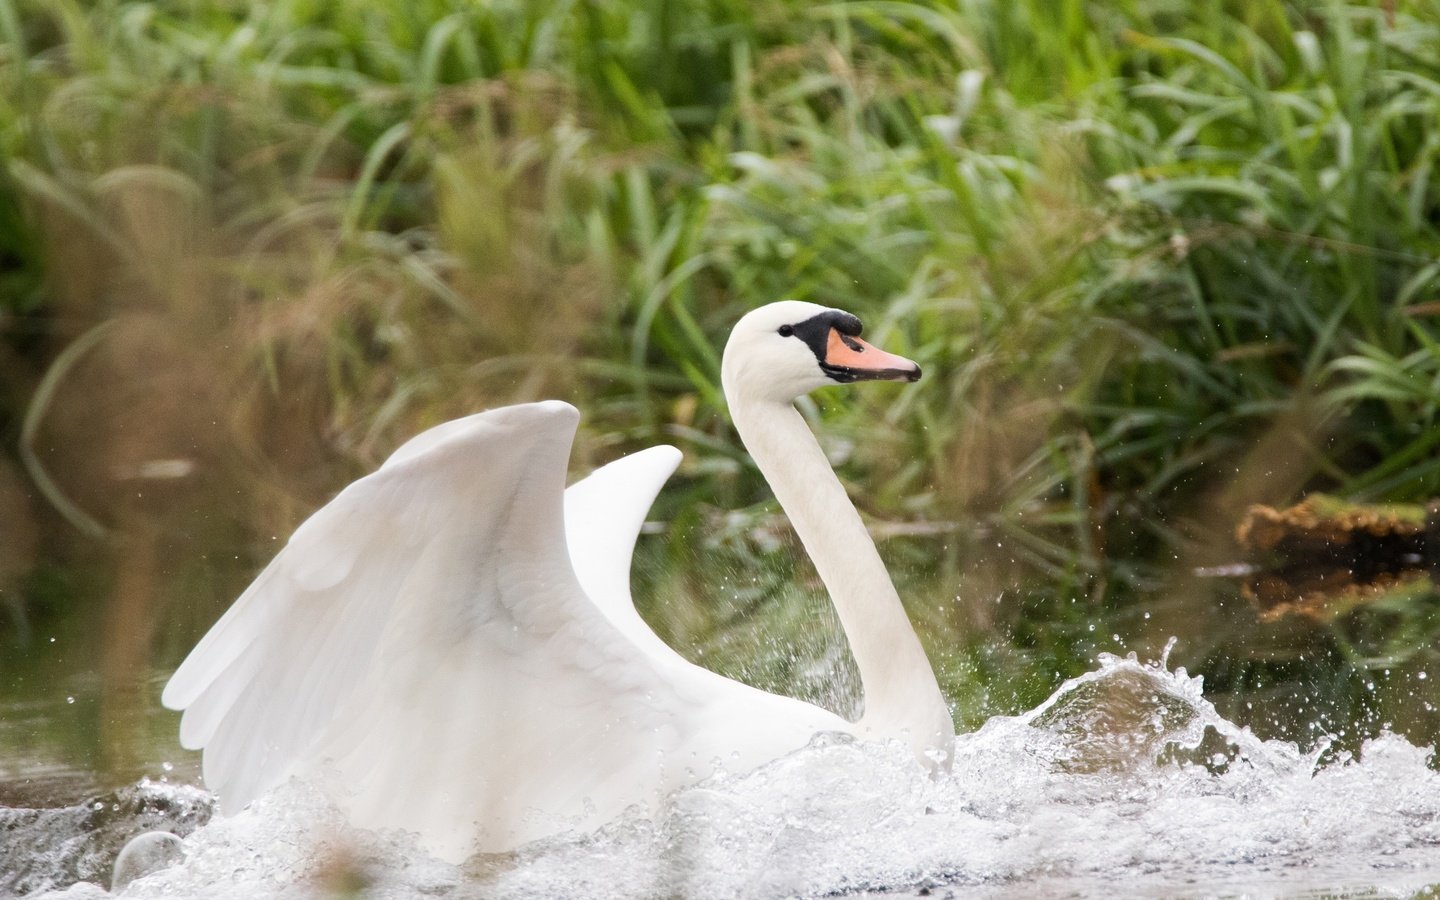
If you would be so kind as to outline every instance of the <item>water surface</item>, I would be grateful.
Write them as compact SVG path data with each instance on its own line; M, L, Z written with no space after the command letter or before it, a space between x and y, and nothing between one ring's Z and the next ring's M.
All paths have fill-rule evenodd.
M1440 790L1431 749L1437 736L1433 595L1332 621L1261 622L1229 583L1177 578L1148 598L1103 601L1056 583L989 586L983 568L943 564L946 536L881 544L954 707L961 733L953 772L931 781L900 751L830 738L745 777L719 778L682 792L653 820L631 814L595 834L574 834L456 868L429 858L407 835L359 832L309 786L290 785L235 817L209 821L213 800L200 786L198 756L177 746L178 717L157 704L166 675L264 560L197 558L178 551L147 592L149 631L116 635L96 608L101 592L79 581L60 619L37 618L26 641L7 644L0 671L0 893L102 897L115 857L128 839L153 828L185 835L183 861L128 886L125 897L308 897L327 892L382 897L745 897L842 895L1071 896L1274 895L1408 896L1440 881ZM642 540L636 567L636 597L662 599L643 608L660 633L694 660L724 673L853 714L857 704L851 661L831 609L782 528L749 519L668 542ZM1125 659L1127 649L1158 659L1170 634L1182 637L1166 666ZM1179 670L1181 661L1206 675L1204 684ZM118 679L115 660L139 670Z
M820 735L809 747L744 776L720 776L678 793L654 820L632 813L593 834L570 834L455 867L430 858L405 834L356 830L313 788L293 782L234 817L214 820L185 839L183 861L129 884L123 897L305 897L363 889L366 897L774 897L881 893L905 896L1318 896L1408 896L1440 882L1440 775L1429 767L1431 751L1390 733L1368 741L1357 756L1262 739L1222 718L1203 696L1201 678L1107 654L1093 671L1066 683L1041 705L1016 717L997 717L957 739L954 771L934 779L921 773L904 747L860 744L844 736ZM168 799L172 810L203 807L201 792L173 784L146 783L138 789ZM62 817L34 828L50 828L56 869L78 823ZM50 897L101 898L102 887L82 882Z

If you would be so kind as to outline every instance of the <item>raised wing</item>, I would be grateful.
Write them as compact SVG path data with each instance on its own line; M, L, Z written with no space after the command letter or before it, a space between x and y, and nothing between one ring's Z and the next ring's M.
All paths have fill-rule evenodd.
M284 548L190 655L164 690L165 705L183 710L181 743L204 748L204 775L229 812L293 775L328 779L357 825L415 830L435 853L458 860L478 847L496 851L557 830L557 819L582 828L601 823L631 803L657 800L695 760L671 759L707 698L684 695L580 589L567 552L562 502L566 464L578 413L565 403L549 402L490 411L433 428L400 448L379 471L352 484L302 525ZM643 462L649 479L671 461L653 455Z
M614 626L643 651L659 658L679 660L678 654L656 636L635 610L630 585L633 550L646 516L658 492L682 460L679 449L663 445L642 450L605 465L566 490L564 499L566 534L572 565L584 590Z

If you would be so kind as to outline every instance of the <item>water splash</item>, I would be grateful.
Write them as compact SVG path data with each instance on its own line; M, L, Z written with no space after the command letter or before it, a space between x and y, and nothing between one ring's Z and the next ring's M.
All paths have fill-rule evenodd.
M1405 896L1440 880L1440 776L1429 768L1431 752L1388 734L1366 744L1360 757L1319 765L1323 746L1302 753L1295 745L1263 740L1223 719L1203 696L1201 679L1157 665L1106 655L1096 670L1065 683L1044 704L1020 716L997 718L957 740L954 771L934 779L921 774L905 748L862 744L832 735L748 775L715 778L677 794L656 819L625 816L595 834L561 837L456 867L428 858L406 835L351 829L318 792L294 783L235 817L214 822L186 840L184 863L133 882L122 897L305 897L318 886L365 891L369 897L714 897L813 896L868 892L1100 896L1249 891L1273 894L1353 890ZM76 887L67 898L104 897L98 888Z
M164 831L147 831L129 840L118 855L112 872L111 889L117 893L123 891L130 883L149 874L176 865L184 860L184 847L180 838L172 833Z
M115 860L126 842L140 832L163 830L185 836L210 819L214 798L197 788L144 780L134 785L88 799L73 806L44 809L21 809L0 807L0 897L29 894L78 882L109 882Z

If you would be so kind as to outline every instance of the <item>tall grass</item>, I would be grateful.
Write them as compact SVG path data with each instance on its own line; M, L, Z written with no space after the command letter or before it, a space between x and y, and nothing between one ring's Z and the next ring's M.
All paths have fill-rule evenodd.
M481 407L549 394L585 409L579 466L661 439L681 443L688 461L658 510L675 540L647 548L646 578L670 598L657 626L762 681L794 682L805 661L775 650L757 664L749 621L794 634L797 605L779 585L727 605L670 565L698 547L736 567L774 563L773 507L727 425L718 384L718 346L745 308L787 296L851 308L883 342L935 372L921 387L826 395L807 405L877 532L915 534L885 541L961 712L970 719L1030 703L1113 641L1154 652L1172 631L1243 700L1260 651L1338 661L1309 670L1343 682L1368 665L1340 630L1255 634L1254 619L1184 573L1233 551L1225 537L1242 507L1320 488L1362 499L1416 499L1440 493L1435 417L1440 133L1440 6L1432 0L1222 3L726 2L268 3L3 0L0 7L0 328L0 427L17 442L27 416L37 423L34 468L54 477L52 496L32 498L46 535L71 533L52 511L69 502L118 536L146 529L187 574L238 544L253 563L311 506L419 427ZM168 653L184 645L229 597L186 604L169 588ZM154 460L186 459L194 472L133 503L134 475ZM110 328L36 409L35 388L74 342ZM1402 655L1419 672L1434 653L1417 638Z

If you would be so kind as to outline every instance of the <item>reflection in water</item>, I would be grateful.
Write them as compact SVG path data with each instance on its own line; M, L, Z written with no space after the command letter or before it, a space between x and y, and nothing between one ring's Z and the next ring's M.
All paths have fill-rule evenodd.
M1064 684L1048 701L1019 717L998 717L958 740L954 773L931 780L917 769L908 751L821 734L809 747L745 776L720 776L678 793L654 820L630 814L593 834L560 837L455 867L427 858L405 834L364 832L350 827L315 791L293 782L235 817L213 821L186 840L184 862L133 883L123 896L310 897L317 888L363 887L371 897L453 897L809 896L877 890L900 894L964 888L967 896L995 893L1078 896L1229 892L1248 885L1272 892L1362 888L1410 892L1440 881L1440 776L1427 767L1428 752L1390 734L1369 742L1360 757L1320 764L1321 752L1263 740L1223 719L1202 695L1200 679L1108 655L1096 670ZM57 845L75 825L56 821ZM189 789L165 788L182 798Z
M38 536L27 483L15 466L0 456L0 522L4 522L4 540L0 540L0 635L10 632L18 642L28 644L33 638L29 616L21 592L24 579L34 567L38 556Z
M133 767L138 759L136 725L143 720L142 712L147 701L143 694L144 677L148 670L154 617L153 600L157 592L156 563L158 535L154 526L142 517L121 533L125 536L116 544L114 587L104 615L106 633L111 638L104 642L99 669L101 687L99 725L102 771L114 771Z
M1440 502L1427 507L1397 504L1383 505L1354 504L1318 494L1281 511L1264 505L1252 506L1236 529L1236 540L1254 567L1244 582L1244 596L1256 603L1263 618L1272 619L1295 613L1327 622L1352 607L1390 595L1429 590L1440 573Z

